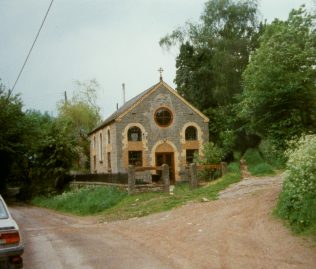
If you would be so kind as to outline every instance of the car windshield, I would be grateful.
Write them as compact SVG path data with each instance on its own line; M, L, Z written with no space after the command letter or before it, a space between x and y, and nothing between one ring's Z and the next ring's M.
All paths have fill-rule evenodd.
M4 219L8 218L8 214L6 209L3 203L4 202L0 200L0 219Z

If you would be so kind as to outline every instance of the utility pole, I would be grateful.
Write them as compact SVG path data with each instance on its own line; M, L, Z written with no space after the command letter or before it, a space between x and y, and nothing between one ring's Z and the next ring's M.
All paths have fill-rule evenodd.
M64 92L65 104L68 104L67 93L65 90Z
M123 97L123 106L125 103L125 83L122 83L122 87Z

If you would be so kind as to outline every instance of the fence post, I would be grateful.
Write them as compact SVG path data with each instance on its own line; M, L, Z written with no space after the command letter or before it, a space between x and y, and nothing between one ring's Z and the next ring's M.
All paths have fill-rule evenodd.
M197 188L198 184L197 169L196 163L191 163L190 166L190 182L189 180L190 185L190 189L194 189Z
M128 194L130 195L134 193L135 191L135 167L133 165L129 165L128 168Z
M225 162L221 162L221 174L222 176L226 174L228 170L227 167L227 163Z
M163 164L162 167L162 173L163 187L163 191L169 193L170 189L169 190L170 185L169 168L170 167L166 164Z

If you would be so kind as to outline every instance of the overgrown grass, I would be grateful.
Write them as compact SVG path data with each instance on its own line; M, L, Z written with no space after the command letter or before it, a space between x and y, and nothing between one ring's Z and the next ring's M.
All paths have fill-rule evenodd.
M76 191L72 191L56 196L48 198L39 197L34 199L33 202L36 205L62 211L80 215L85 215L99 213L101 214L101 218L107 221L132 218L143 216L158 212L169 210L187 203L191 201L198 202L205 198L209 200L213 200L217 199L219 192L225 189L231 184L240 181L239 163L233 163L228 166L228 173L223 177L210 183L206 186L190 191L187 183L176 184L173 195L162 193L157 193L153 192L143 193L128 196L126 192L121 192L113 188L104 187L90 188L83 188Z
M249 170L252 175L257 176L274 175L275 173L273 167L267 162L263 159L260 153L257 149L251 148L245 152L244 156L243 156L246 161Z
M84 215L95 214L101 212L106 209L112 207L116 204L120 202L128 193L119 191L115 188L109 187L90 187L88 188L83 188L76 190L65 192L63 194L50 197L37 197L32 200L32 204L39 206L54 209L59 211L71 213L79 215Z

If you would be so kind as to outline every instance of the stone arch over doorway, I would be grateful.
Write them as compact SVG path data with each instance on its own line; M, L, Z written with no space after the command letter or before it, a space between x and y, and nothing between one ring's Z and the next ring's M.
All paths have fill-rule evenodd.
M169 165L170 169L170 178L171 184L174 184L176 179L178 179L179 169L179 155L177 149L173 143L169 141L163 140L159 140L153 147L151 153L151 162L152 166L159 166L165 163Z

